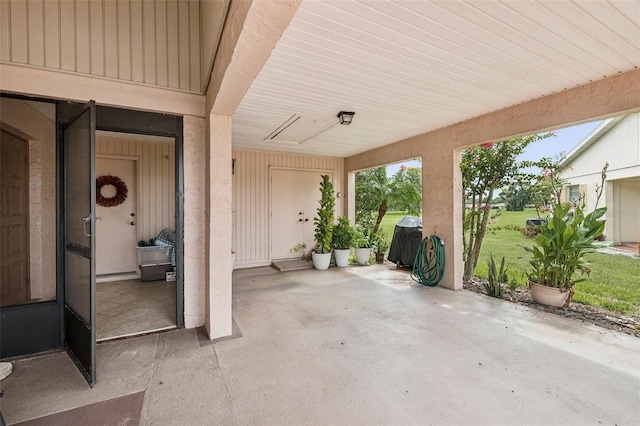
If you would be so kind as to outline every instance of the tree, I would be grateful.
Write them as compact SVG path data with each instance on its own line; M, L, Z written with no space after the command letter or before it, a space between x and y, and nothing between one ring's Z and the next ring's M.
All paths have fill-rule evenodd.
M490 214L490 201L494 196L494 191L516 181L521 170L521 164L515 160L524 150L532 142L554 136L550 133L527 136L494 143L487 143L462 151L461 169L463 185L463 228L464 232L463 245L463 258L465 262L463 279L467 281L472 277L477 264L482 243Z
M371 220L374 212L378 212L378 217L382 211L382 217L386 213L390 189L386 173L386 167L372 168L356 173L356 223L368 225Z
M419 168L401 166L393 177L387 179L386 166L362 171L356 174L356 222L366 227L372 222L373 233L377 232L382 219L390 206L415 215L420 214L422 203L422 174Z
M531 196L530 191L528 187L523 185L519 182L515 182L508 186L507 188L503 189L502 195L506 206L506 211L523 211L526 205L531 203Z
M403 164L390 181L391 191L390 204L393 210L397 210L406 212L411 215L419 215L422 208L422 172L421 168L411 167L405 167Z

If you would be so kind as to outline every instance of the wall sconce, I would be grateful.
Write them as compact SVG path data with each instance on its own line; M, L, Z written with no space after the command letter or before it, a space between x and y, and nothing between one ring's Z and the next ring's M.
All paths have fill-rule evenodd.
M340 111L337 116L341 125L350 125L352 121L355 114L355 112Z

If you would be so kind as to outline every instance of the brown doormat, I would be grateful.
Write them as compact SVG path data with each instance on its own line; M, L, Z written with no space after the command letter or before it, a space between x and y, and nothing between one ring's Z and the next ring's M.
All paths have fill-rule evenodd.
M276 261L272 262L272 266L280 271L291 271L296 270L309 269L313 268L312 261L308 260L295 259L293 260L288 260Z
M109 400L91 404L19 423L16 425L25 426L47 426L88 425L97 425L114 426L127 424L128 425L139 425L144 397L145 391L141 391L136 393L114 398Z

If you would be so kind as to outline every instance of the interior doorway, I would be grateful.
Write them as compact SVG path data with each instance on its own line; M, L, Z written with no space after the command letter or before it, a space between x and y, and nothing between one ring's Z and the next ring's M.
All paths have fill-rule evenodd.
M168 234L175 234L176 216L175 203L175 142L172 138L100 131L96 135L96 176L97 182L96 231L96 306L97 341L106 340L177 327L176 314L175 247L172 243L158 236Z

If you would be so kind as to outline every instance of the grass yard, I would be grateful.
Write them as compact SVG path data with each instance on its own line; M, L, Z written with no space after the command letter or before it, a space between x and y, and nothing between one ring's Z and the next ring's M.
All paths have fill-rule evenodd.
M588 256L592 271L591 275L575 286L575 294L573 300L594 306L598 306L618 312L636 316L640 316L640 259L621 255L594 253ZM528 267L527 253L520 245L531 245L532 241L522 235L519 231L509 230L492 230L490 225L489 231L485 237L476 271L476 275L483 278L487 277L487 261L492 253L497 262L505 256L510 281L521 286L527 285L525 271ZM510 212L504 211L498 216L497 223L492 228L508 225L524 226L526 219L530 217L536 217L535 211L531 208L521 212ZM395 224L407 214L400 212L387 212L380 226L391 241Z
M589 277L585 276L586 280L575 285L574 301L601 307L622 313L640 316L640 258L633 258L621 255L594 253L587 256L592 271ZM525 237L518 231L508 230L497 230L487 233L483 242L480 259L476 268L476 275L483 278L487 277L487 261L492 253L497 262L505 256L510 281L522 285L526 285L526 278L525 271L529 266L527 257L528 253L520 246L532 244L532 240ZM523 226L527 217L537 217L532 209L521 212L511 212L503 211L499 217L496 226L503 226L509 224Z
M381 222L380 227L384 232L389 242L391 242L396 223L404 217L408 215L407 213L394 211L388 211L383 218Z

